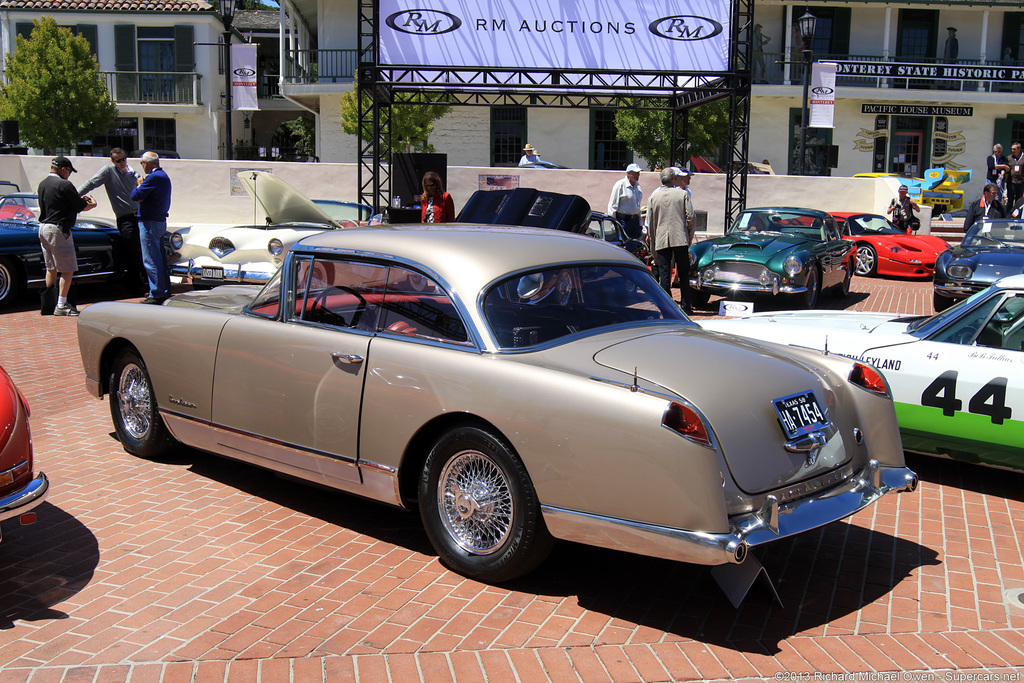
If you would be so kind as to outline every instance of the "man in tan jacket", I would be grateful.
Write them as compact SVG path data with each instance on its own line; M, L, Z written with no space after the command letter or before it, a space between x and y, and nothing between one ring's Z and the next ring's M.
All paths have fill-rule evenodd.
M689 173L677 167L670 167L661 171L662 188L651 195L647 216L649 231L653 235L652 246L656 254L659 283L671 297L672 263L675 259L676 273L680 282L680 305L687 314L691 312L689 297L689 260L688 249L694 238L695 224L692 203L687 189L690 179Z

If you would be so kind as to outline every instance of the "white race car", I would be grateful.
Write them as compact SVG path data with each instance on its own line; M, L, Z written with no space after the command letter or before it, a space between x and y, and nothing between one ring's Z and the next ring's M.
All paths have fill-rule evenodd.
M700 321L704 328L797 347L811 348L872 363L886 377L894 399L905 450L1024 471L1024 275L1009 277L932 317L870 313L825 311L763 313L737 319Z
M246 171L238 174L238 178L255 203L254 224L237 226L220 224L194 225L168 232L170 274L187 278L195 285L208 286L227 284L265 284L279 268L292 245L303 237L323 231L356 226L360 218L365 218L369 207L352 203L330 200L321 205L305 196L295 188L272 174L259 171ZM354 206L356 213L346 214Z

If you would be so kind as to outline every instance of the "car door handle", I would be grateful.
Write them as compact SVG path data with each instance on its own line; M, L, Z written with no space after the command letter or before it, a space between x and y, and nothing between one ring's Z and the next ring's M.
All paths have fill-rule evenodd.
M330 354L334 360L347 364L359 364L365 360L362 356L351 354L344 354L333 352Z

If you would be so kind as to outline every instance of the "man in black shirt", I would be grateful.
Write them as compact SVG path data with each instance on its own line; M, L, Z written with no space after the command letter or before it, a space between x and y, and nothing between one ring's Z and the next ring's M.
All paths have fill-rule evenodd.
M79 212L89 210L96 206L95 200L88 196L80 196L75 187L68 179L72 172L76 172L70 160L62 155L52 159L50 174L42 180L37 189L40 209L39 237L45 264L47 293L52 292L52 288L57 285L59 273L59 291L53 314L59 316L77 316L78 312L75 306L67 302L73 275L77 270L77 261L71 229L75 224ZM40 312L47 314L45 303Z

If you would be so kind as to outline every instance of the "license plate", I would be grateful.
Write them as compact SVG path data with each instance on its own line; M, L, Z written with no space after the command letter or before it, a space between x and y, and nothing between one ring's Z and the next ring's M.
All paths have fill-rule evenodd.
M779 416L780 422L788 438L792 439L826 427L829 423L813 392L807 392L777 399L773 401L776 410Z
M223 267L217 266L201 266L201 278L205 279L224 280L224 271Z

